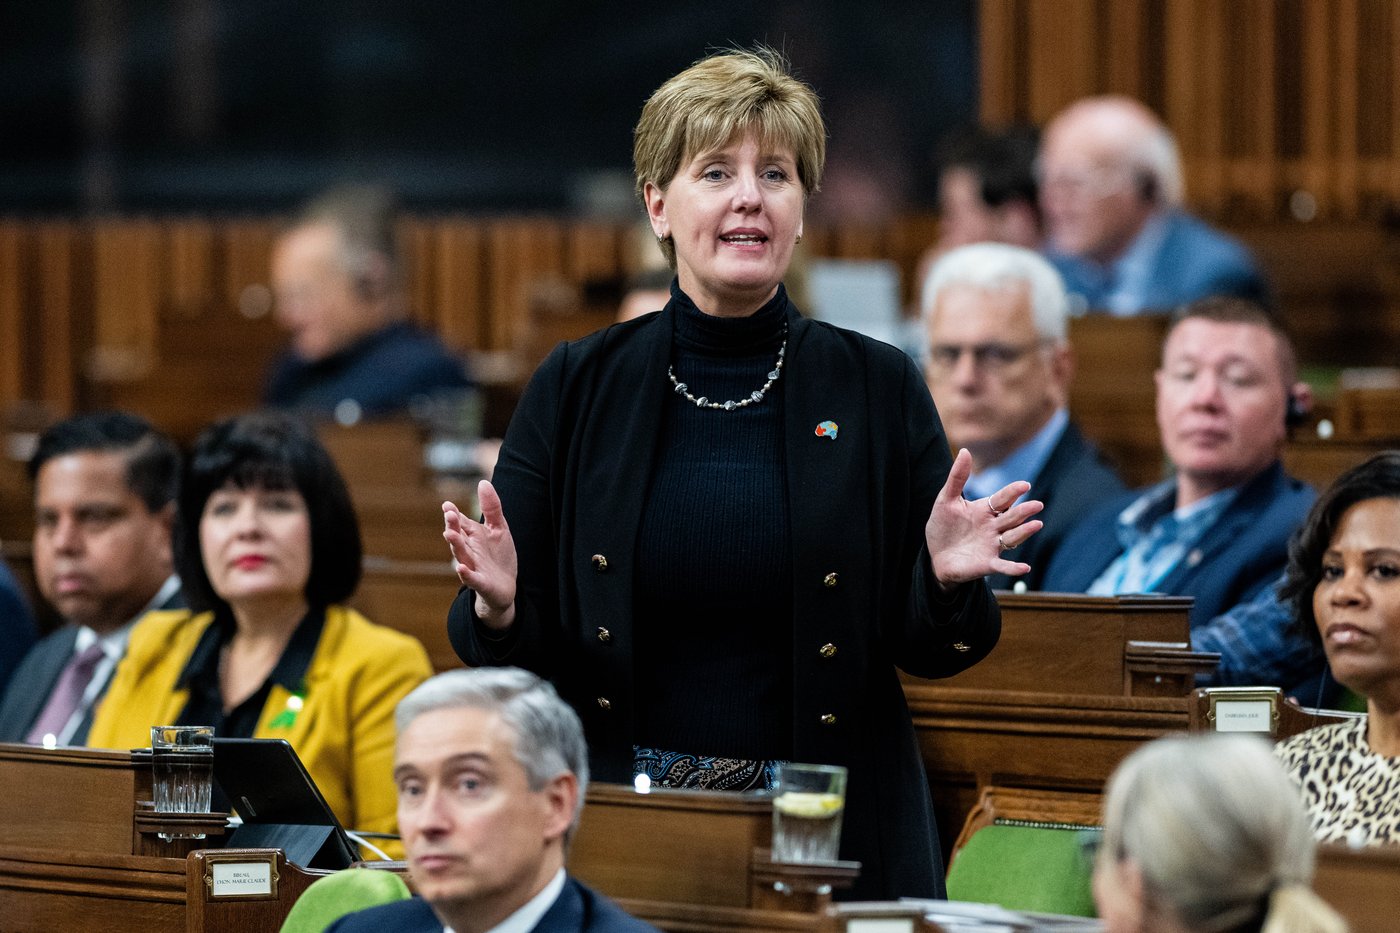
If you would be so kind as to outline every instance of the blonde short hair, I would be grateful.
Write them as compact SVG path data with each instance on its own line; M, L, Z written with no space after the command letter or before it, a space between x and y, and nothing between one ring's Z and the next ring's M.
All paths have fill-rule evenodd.
M664 190L690 156L723 145L743 133L755 130L764 149L790 148L794 154L799 179L808 197L818 191L825 161L826 131L817 96L810 86L792 76L781 53L762 47L752 50L732 50L708 56L665 82L646 102L634 132L634 163L637 196L644 198L648 182ZM661 245L671 267L675 267L674 243L666 239Z

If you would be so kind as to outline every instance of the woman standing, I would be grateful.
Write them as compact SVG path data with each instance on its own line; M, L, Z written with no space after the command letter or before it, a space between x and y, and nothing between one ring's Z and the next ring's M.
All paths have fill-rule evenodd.
M1295 617L1311 637L1320 640L1335 680L1366 699L1367 715L1350 722L1307 730L1277 747L1278 755L1300 786L1319 841L1364 845L1400 843L1400 451L1381 453L1340 476L1318 499L1290 549L1290 564L1281 597L1292 603Z
M780 284L802 232L805 200L819 188L826 136L816 97L770 51L715 54L666 82L645 104L633 143L638 192L676 277L665 309L557 348L535 373L511 424L492 483L480 486L484 523L470 521L445 502L446 531L463 585L448 619L457 652L471 664L518 664L550 677L582 716L598 778L624 782L644 773L657 785L745 789L768 786L775 761L842 763L850 769L842 856L863 862L856 898L940 895L943 873L920 755L895 667L926 678L951 675L981 660L997 641L1000 614L981 576L1029 569L998 556L1039 529L1039 502L1014 503L1030 487L1021 481L973 503L960 498L971 460L962 452L954 463L925 385L911 362L892 347L801 316Z

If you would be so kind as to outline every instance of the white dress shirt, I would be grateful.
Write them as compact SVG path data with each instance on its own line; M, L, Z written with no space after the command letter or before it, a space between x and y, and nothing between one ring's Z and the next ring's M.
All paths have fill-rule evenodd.
M561 867L551 881L537 894L499 924L490 929L486 933L530 933L544 916L552 907L564 888L566 877L566 871ZM451 927L444 927L444 933L454 933Z

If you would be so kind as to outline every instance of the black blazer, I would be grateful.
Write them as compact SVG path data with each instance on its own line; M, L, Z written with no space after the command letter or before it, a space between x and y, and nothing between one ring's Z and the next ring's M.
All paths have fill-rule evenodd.
M1203 624L1276 582L1286 566L1288 541L1295 528L1304 520L1316 494L1310 486L1288 476L1277 461L1248 482L1197 544L1159 584L1154 592L1195 598L1190 617L1192 627ZM1144 492L1140 489L1110 500L1073 528L1050 565L1043 586L1047 590L1082 594L1122 551L1116 532L1117 515Z
M609 900L570 877L553 905L533 929L533 933L659 933L656 928L627 914ZM426 901L419 896L346 915L327 928L327 933L442 933L444 926Z
M965 585L945 605L938 602L923 529L950 464L948 446L925 384L908 358L894 348L852 332L803 318L789 305L787 362L775 390L785 392L784 440L794 573L790 581L793 609L792 743L796 760L842 764L850 769L842 854L865 863L853 897L940 896L943 874L924 770L895 666L920 677L942 677L964 670L989 653L999 636L1000 613L984 582ZM674 307L557 347L532 378L507 433L494 478L519 555L516 622L504 639L492 639L474 621L472 594L460 592L449 616L449 635L468 664L518 664L550 678L580 714L587 732L594 775L601 780L631 782L633 709L647 698L634 695L632 661L633 566L637 534L665 405L679 403L668 381ZM835 440L814 433L825 420L839 425Z
M1044 508L1038 517L1045 526L1024 543L1004 554L1007 559L1029 563L1031 571L1018 579L998 574L987 576L988 585L996 589L1009 589L1020 579L1031 592L1039 589L1055 551L1076 522L1097 505L1122 493L1126 487L1099 450L1070 421L1037 477L1023 477L1033 483L1030 496L1043 502Z
M24 742L52 692L62 671L72 655L79 628L73 623L59 628L38 642L26 655L0 700L0 742ZM96 709L105 694L97 696L70 741L73 746L83 745L88 737ZM184 608L183 594L178 590L157 608L163 610Z
M0 557L0 694L24 657L36 640L35 626L26 600L8 565Z

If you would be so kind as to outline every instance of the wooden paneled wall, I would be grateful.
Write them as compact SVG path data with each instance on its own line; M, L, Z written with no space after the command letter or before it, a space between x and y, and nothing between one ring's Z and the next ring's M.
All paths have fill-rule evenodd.
M104 218L92 220L43 222L0 219L0 416L24 406L41 406L50 418L105 405L135 408L183 437L210 419L255 405L267 366L284 341L272 317L268 275L269 256L280 225L278 219ZM418 319L459 351L517 351L529 367L558 339L579 336L610 321L615 304L587 306L589 293L617 296L623 280L641 261L632 253L633 225L546 217L483 218L448 217L407 219L401 228L411 307ZM931 240L936 226L929 217L913 217L887 227L811 230L805 248L813 255L895 259L911 277L918 255Z
M135 409L178 437L189 439L209 420L255 406L268 365L285 340L273 319L266 271L279 220L137 219L57 222L0 221L0 430L11 431L76 411L108 406ZM521 379L556 341L584 335L610 321L619 285L638 261L631 253L632 226L541 217L506 218L411 218L402 228L411 305L419 319L459 351L506 351ZM1304 363L1337 365L1393 365L1400 356L1400 237L1374 221L1254 222L1232 227L1256 251L1273 282ZM934 219L915 214L883 226L810 228L802 249L808 256L891 260L900 268L910 301L918 257L937 234ZM1102 421L1140 427L1151 435L1150 404L1130 418L1121 412L1122 386L1149 373L1156 349L1144 343L1134 373L1121 372L1129 359L1114 342L1102 347L1083 339L1074 408L1087 428ZM1136 448L1119 450L1109 429L1091 434L1130 463ZM1139 443L1149 468L1158 459ZM492 423L502 430L508 409ZM1089 397L1115 399L1106 406Z
M1072 100L1090 94L1121 93L1139 98L1161 114L1178 138L1184 159L1189 203L1208 215L1239 221L1295 219L1348 220L1384 217L1400 199L1400 8L1391 0L979 0L981 117L990 124L1023 121L1043 123Z

